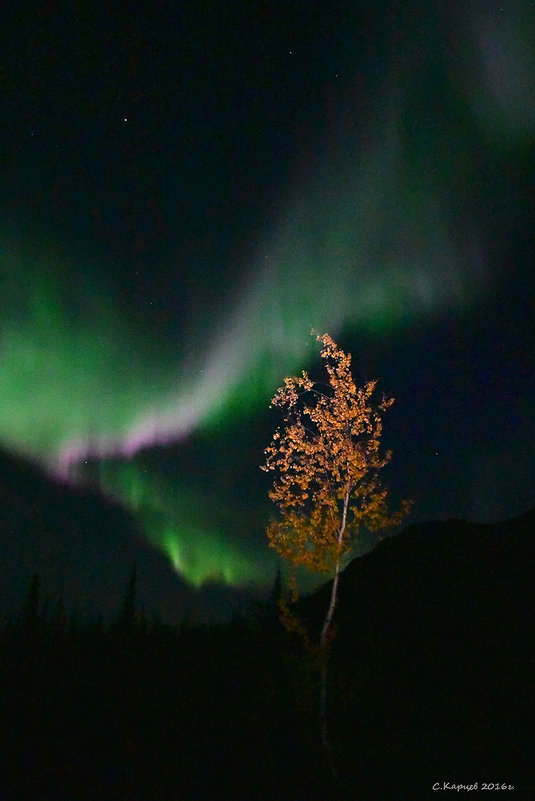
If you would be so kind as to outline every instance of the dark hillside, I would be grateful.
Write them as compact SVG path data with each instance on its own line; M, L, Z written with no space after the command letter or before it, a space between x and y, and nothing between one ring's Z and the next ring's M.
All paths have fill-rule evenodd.
M149 619L124 602L111 624L69 621L68 610L57 604L47 606L34 579L23 614L0 631L0 748L10 767L0 787L0 800L83 801L203 801L209 799L241 801L410 800L434 798L437 784L501 783L516 788L502 797L532 800L535 787L532 766L534 512L494 527L455 521L413 526L349 565L342 577L330 672L330 729L339 781L334 787L318 739L318 673L299 638L285 632L271 603L227 624L204 626L183 623L179 631ZM328 602L329 585L300 602L300 611L316 634Z
M415 525L381 544L364 557L354 560L343 573L338 611L338 636L333 649L333 729L338 729L336 718L340 718L340 747L343 760L355 781L365 776L376 790L385 783L385 797L416 797L437 780L465 783L477 781L516 783L517 795L533 786L531 751L533 715L534 619L535 511L516 519L491 526L459 521ZM318 614L327 606L330 583L309 600Z

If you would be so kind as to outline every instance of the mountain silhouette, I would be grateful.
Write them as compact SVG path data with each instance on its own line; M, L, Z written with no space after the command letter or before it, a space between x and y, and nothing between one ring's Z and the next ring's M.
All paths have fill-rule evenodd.
M0 585L0 623L19 614L32 576L40 575L42 598L53 604L61 600L70 614L85 617L103 616L108 620L118 612L133 564L139 565L137 591L139 605L149 617L153 615L177 625L183 617L194 619L228 618L244 600L244 592L214 583L198 591L190 587L175 571L164 554L149 545L130 514L116 502L102 494L96 486L63 483L53 479L35 463L0 449L0 573L4 579Z
M414 524L349 564L341 576L337 614L337 634L331 656L331 717L334 737L341 745L341 759L356 786L364 787L367 778L373 797L424 798L435 782L498 782L515 785L519 797L531 797L525 788L534 788L531 749L534 704L532 681L534 659L535 509L517 518L494 524L478 524L460 520ZM330 581L300 605L317 629L327 608L331 587Z

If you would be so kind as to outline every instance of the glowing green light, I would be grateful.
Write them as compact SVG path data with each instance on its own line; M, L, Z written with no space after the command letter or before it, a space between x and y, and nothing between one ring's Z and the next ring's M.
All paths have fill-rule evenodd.
M30 244L25 251L5 243L0 255L3 280L0 365L0 443L73 477L86 461L101 464L100 484L135 514L148 540L166 553L177 570L195 585L211 579L234 583L271 581L273 565L266 556L267 548L252 547L241 528L243 540L234 539L230 524L212 511L226 499L211 497L212 475L191 483L179 470L174 482L134 459L146 449L178 443L210 426L224 427L232 420L252 419L256 411L265 408L283 377L304 368L316 354L311 347L310 328L335 334L342 326L382 334L421 318L462 310L484 283L475 232L454 218L441 186L429 172L427 154L408 154L400 136L401 103L387 97L371 127L370 146L359 150L350 137L303 180L296 181L258 247L252 263L238 265L246 278L220 309L200 308L186 342L159 333L138 315L132 323L127 310L121 310L95 270L73 260L55 258L48 243ZM443 171L457 168L445 163Z
M208 490L204 498L199 487L181 490L160 476L146 473L143 467L135 463L105 462L97 467L103 486L126 506L134 511L149 542L168 557L175 570L193 586L198 587L210 581L231 585L266 586L272 581L275 568L273 557L268 552L262 536L252 537L250 542L233 541L232 532L225 532L217 522L218 516L217 506L209 502Z

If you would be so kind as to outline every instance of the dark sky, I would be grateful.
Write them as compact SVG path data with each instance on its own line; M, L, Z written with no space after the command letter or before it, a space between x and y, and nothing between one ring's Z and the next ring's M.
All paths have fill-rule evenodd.
M212 608L226 587L263 586L273 580L276 562L265 541L267 477L257 469L277 421L267 406L283 376L318 365L311 330L327 331L352 354L356 380L375 378L396 401L385 422L384 443L395 451L387 476L393 498L413 497L415 520L463 517L483 522L504 519L535 506L534 436L535 430L533 233L535 158L535 28L532 2L429 3L221 2L50 2L10 4L1 13L1 260L0 443L4 452L37 465L61 487L42 481L39 491L6 460L2 491L10 506L32 510L27 527L16 527L12 512L3 522L3 560L15 583L26 570L50 571L53 592L79 575L83 584L88 558L106 563L106 584L121 583L127 561L137 558L148 598L163 603L162 575L181 597L211 581ZM51 535L64 503L72 503L80 535L73 551L64 520ZM137 534L109 519L112 500L132 516ZM79 501L81 487L108 500Z

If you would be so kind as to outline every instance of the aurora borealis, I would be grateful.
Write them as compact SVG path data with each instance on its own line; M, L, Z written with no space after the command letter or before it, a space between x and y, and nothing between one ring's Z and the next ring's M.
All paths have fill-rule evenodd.
M418 515L498 519L534 504L535 484L511 478L530 464L533 429L532 237L535 58L528 3L476 4L454 12L417 2L406 16L391 3L359 8L342 3L337 13L313 3L305 26L296 3L280 10L241 5L202 16L166 1L137 15L108 9L103 26L96 10L80 14L60 4L37 21L13 16L8 79L0 257L2 271L0 444L7 450L36 462L61 482L92 485L130 510L149 544L164 553L178 574L190 584L270 585L276 567L263 536L269 510L259 466L274 421L266 407L283 376L313 366L317 356L309 330L328 331L352 352L358 380L374 378L398 399L392 426L394 493L416 495Z

